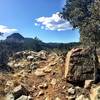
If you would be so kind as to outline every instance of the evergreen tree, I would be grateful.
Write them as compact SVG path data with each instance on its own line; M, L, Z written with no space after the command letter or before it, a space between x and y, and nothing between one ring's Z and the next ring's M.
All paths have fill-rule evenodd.
M67 0L66 3L66 4L63 9L62 16L65 20L67 20L72 24L73 28L78 28L80 31L80 41L83 45L88 46L92 45L96 45L100 43L100 1L98 0Z
M7 64L9 55L8 56L9 52L8 48L4 43L0 42L0 66L6 65Z

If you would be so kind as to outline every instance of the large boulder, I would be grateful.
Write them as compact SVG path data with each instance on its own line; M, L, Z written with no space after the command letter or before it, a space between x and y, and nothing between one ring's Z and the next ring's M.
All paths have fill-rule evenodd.
M18 85L20 86L15 87L13 91L14 99L16 99L22 96L23 95L24 95L28 96L29 95L29 91L22 85Z
M83 84L85 80L96 80L98 75L97 74L98 64L98 60L95 49L91 47L86 48L82 49L84 48L75 48L68 52L66 59L65 68L65 77L67 80L68 81L72 83L81 85L82 82Z

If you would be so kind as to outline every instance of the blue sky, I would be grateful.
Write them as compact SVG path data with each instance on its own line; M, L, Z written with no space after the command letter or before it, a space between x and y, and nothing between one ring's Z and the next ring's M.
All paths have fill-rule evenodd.
M65 20L60 19L58 15L60 11L61 11L64 4L64 0L0 0L0 31L5 33L6 34L2 37L0 37L0 39L3 39L10 34L14 32L18 32L22 34L25 37L30 37L34 38L36 36L40 39L45 42L74 42L79 41L79 33L77 30L73 30L70 28L72 28L68 21L63 21Z

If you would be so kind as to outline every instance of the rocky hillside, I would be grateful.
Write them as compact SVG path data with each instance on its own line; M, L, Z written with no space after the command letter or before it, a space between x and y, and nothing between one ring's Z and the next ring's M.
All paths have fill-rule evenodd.
M100 100L100 87L99 83L95 83L94 77L91 75L94 75L95 71L92 70L92 73L91 70L91 69L95 68L94 63L91 64L90 69L90 73L89 70L88 65L87 63L87 67L82 67L81 64L85 66L86 61L79 63L77 59L84 59L84 57L87 57L91 62L93 56L92 55L88 56L91 52L93 53L90 48L85 50L81 48L82 49L77 48L79 49L73 49L69 52L68 53L66 57L62 55L58 55L54 52L49 53L49 52L43 50L39 52L29 51L24 51L15 53L12 57L9 58L8 66L9 66L13 69L13 73L9 73L7 74L1 73L0 76L0 100ZM95 74L97 78L97 76L100 74ZM71 77L72 75L72 78L68 78L66 77ZM92 76L92 78L87 76ZM83 83L83 85L79 85ZM82 72L86 71L85 72L85 73ZM74 66L77 65L76 67Z
M62 98L66 97L57 90L60 90L61 92L61 88L64 86L65 82L65 81L62 76L64 72L64 62L63 57L59 57L56 53L52 52L53 53L49 53L46 51L35 52L31 51L21 51L23 52L18 52L10 58L9 59L8 65L15 70L13 74L6 74L2 76L2 73L1 76L1 80L4 82L0 85L1 87L0 92L1 96L5 95L6 100L11 100L10 96L11 96L16 88L18 89L22 87L23 87L28 91L29 95L32 99L33 100L46 100L44 99L51 97L49 98L56 98L57 95L58 98L58 91L61 95L61 99ZM17 99L19 100L27 100L25 99L18 99L19 98L23 96L21 95L25 95L25 96L27 95L19 92L17 93L19 94L14 93L19 96L16 97L16 96L13 97ZM54 97L53 97L54 93L55 95ZM23 98L25 98L24 96Z

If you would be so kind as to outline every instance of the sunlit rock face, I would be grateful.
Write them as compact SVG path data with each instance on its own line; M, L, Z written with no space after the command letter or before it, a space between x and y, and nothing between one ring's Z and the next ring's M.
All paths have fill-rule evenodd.
M66 59L65 68L65 77L67 80L67 81L77 84L81 82L84 83L85 80L96 80L98 76L97 73L98 65L98 61L95 49L88 47L90 48L81 49L83 48L78 48L72 49L72 50L68 52Z

